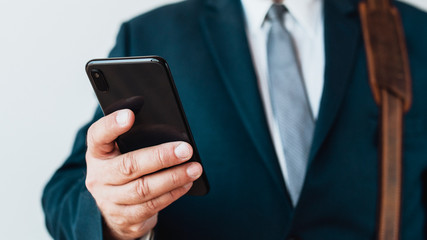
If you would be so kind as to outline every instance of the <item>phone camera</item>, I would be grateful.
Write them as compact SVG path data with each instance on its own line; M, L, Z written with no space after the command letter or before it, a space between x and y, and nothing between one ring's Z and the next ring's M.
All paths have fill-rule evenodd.
M98 69L92 69L91 71L91 75L95 84L95 85L99 91L103 92L107 92L109 89L108 83L107 82L104 76L100 70Z

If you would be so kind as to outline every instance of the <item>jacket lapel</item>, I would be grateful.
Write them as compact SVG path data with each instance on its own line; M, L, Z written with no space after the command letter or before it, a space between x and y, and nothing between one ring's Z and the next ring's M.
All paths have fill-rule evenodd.
M255 74L245 30L244 18L240 1L234 0L205 0L206 8L201 17L201 26L208 45L220 74L241 118L243 123L267 168L281 191L289 199L269 132ZM325 56L326 60L324 89L309 159L309 163L314 159L334 123L353 71L357 48L361 42L360 27L357 12L357 0L325 0L324 6L325 40Z
M201 24L203 32L217 67L223 80L228 92L232 99L244 125L260 156L275 182L284 195L286 195L286 190L282 175L269 132L255 74L245 30L244 18L242 8L239 0L213 0L209 1L205 1L206 6L205 11L201 16Z
M353 72L357 49L361 40L360 27L357 11L357 0L326 0L324 3L324 11L325 59L326 57L324 88L321 101L319 115L317 121L311 150L309 159L309 163L313 160L332 127L338 113L342 101L344 97Z

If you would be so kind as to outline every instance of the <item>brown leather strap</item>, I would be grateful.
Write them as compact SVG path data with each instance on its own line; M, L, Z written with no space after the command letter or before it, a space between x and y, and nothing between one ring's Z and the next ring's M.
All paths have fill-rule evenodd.
M398 11L388 0L364 0L359 6L368 65L370 83L375 100L380 108L380 154L379 158L380 178L379 183L378 240L399 240L400 230L402 179L402 151L403 113L409 111L411 104L411 81L409 63L403 29Z

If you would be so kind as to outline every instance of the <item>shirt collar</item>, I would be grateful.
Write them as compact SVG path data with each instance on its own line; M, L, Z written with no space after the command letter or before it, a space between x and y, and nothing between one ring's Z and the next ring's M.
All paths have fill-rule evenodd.
M313 35L318 31L317 27L322 17L321 11L322 7L322 0L284 0L284 4L293 18L299 23L308 34ZM256 31L261 28L264 22L267 13L272 4L272 0L241 0L246 17L247 26L250 32Z

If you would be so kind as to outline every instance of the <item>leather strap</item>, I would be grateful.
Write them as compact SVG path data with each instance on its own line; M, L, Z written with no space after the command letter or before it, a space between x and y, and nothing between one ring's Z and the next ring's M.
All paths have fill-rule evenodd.
M370 83L374 98L380 109L380 134L379 167L380 171L377 233L379 240L398 240L400 235L401 200L402 184L402 150L403 116L410 108L412 99L410 69L403 29L398 11L389 0L364 0L359 4L359 8L367 57Z

